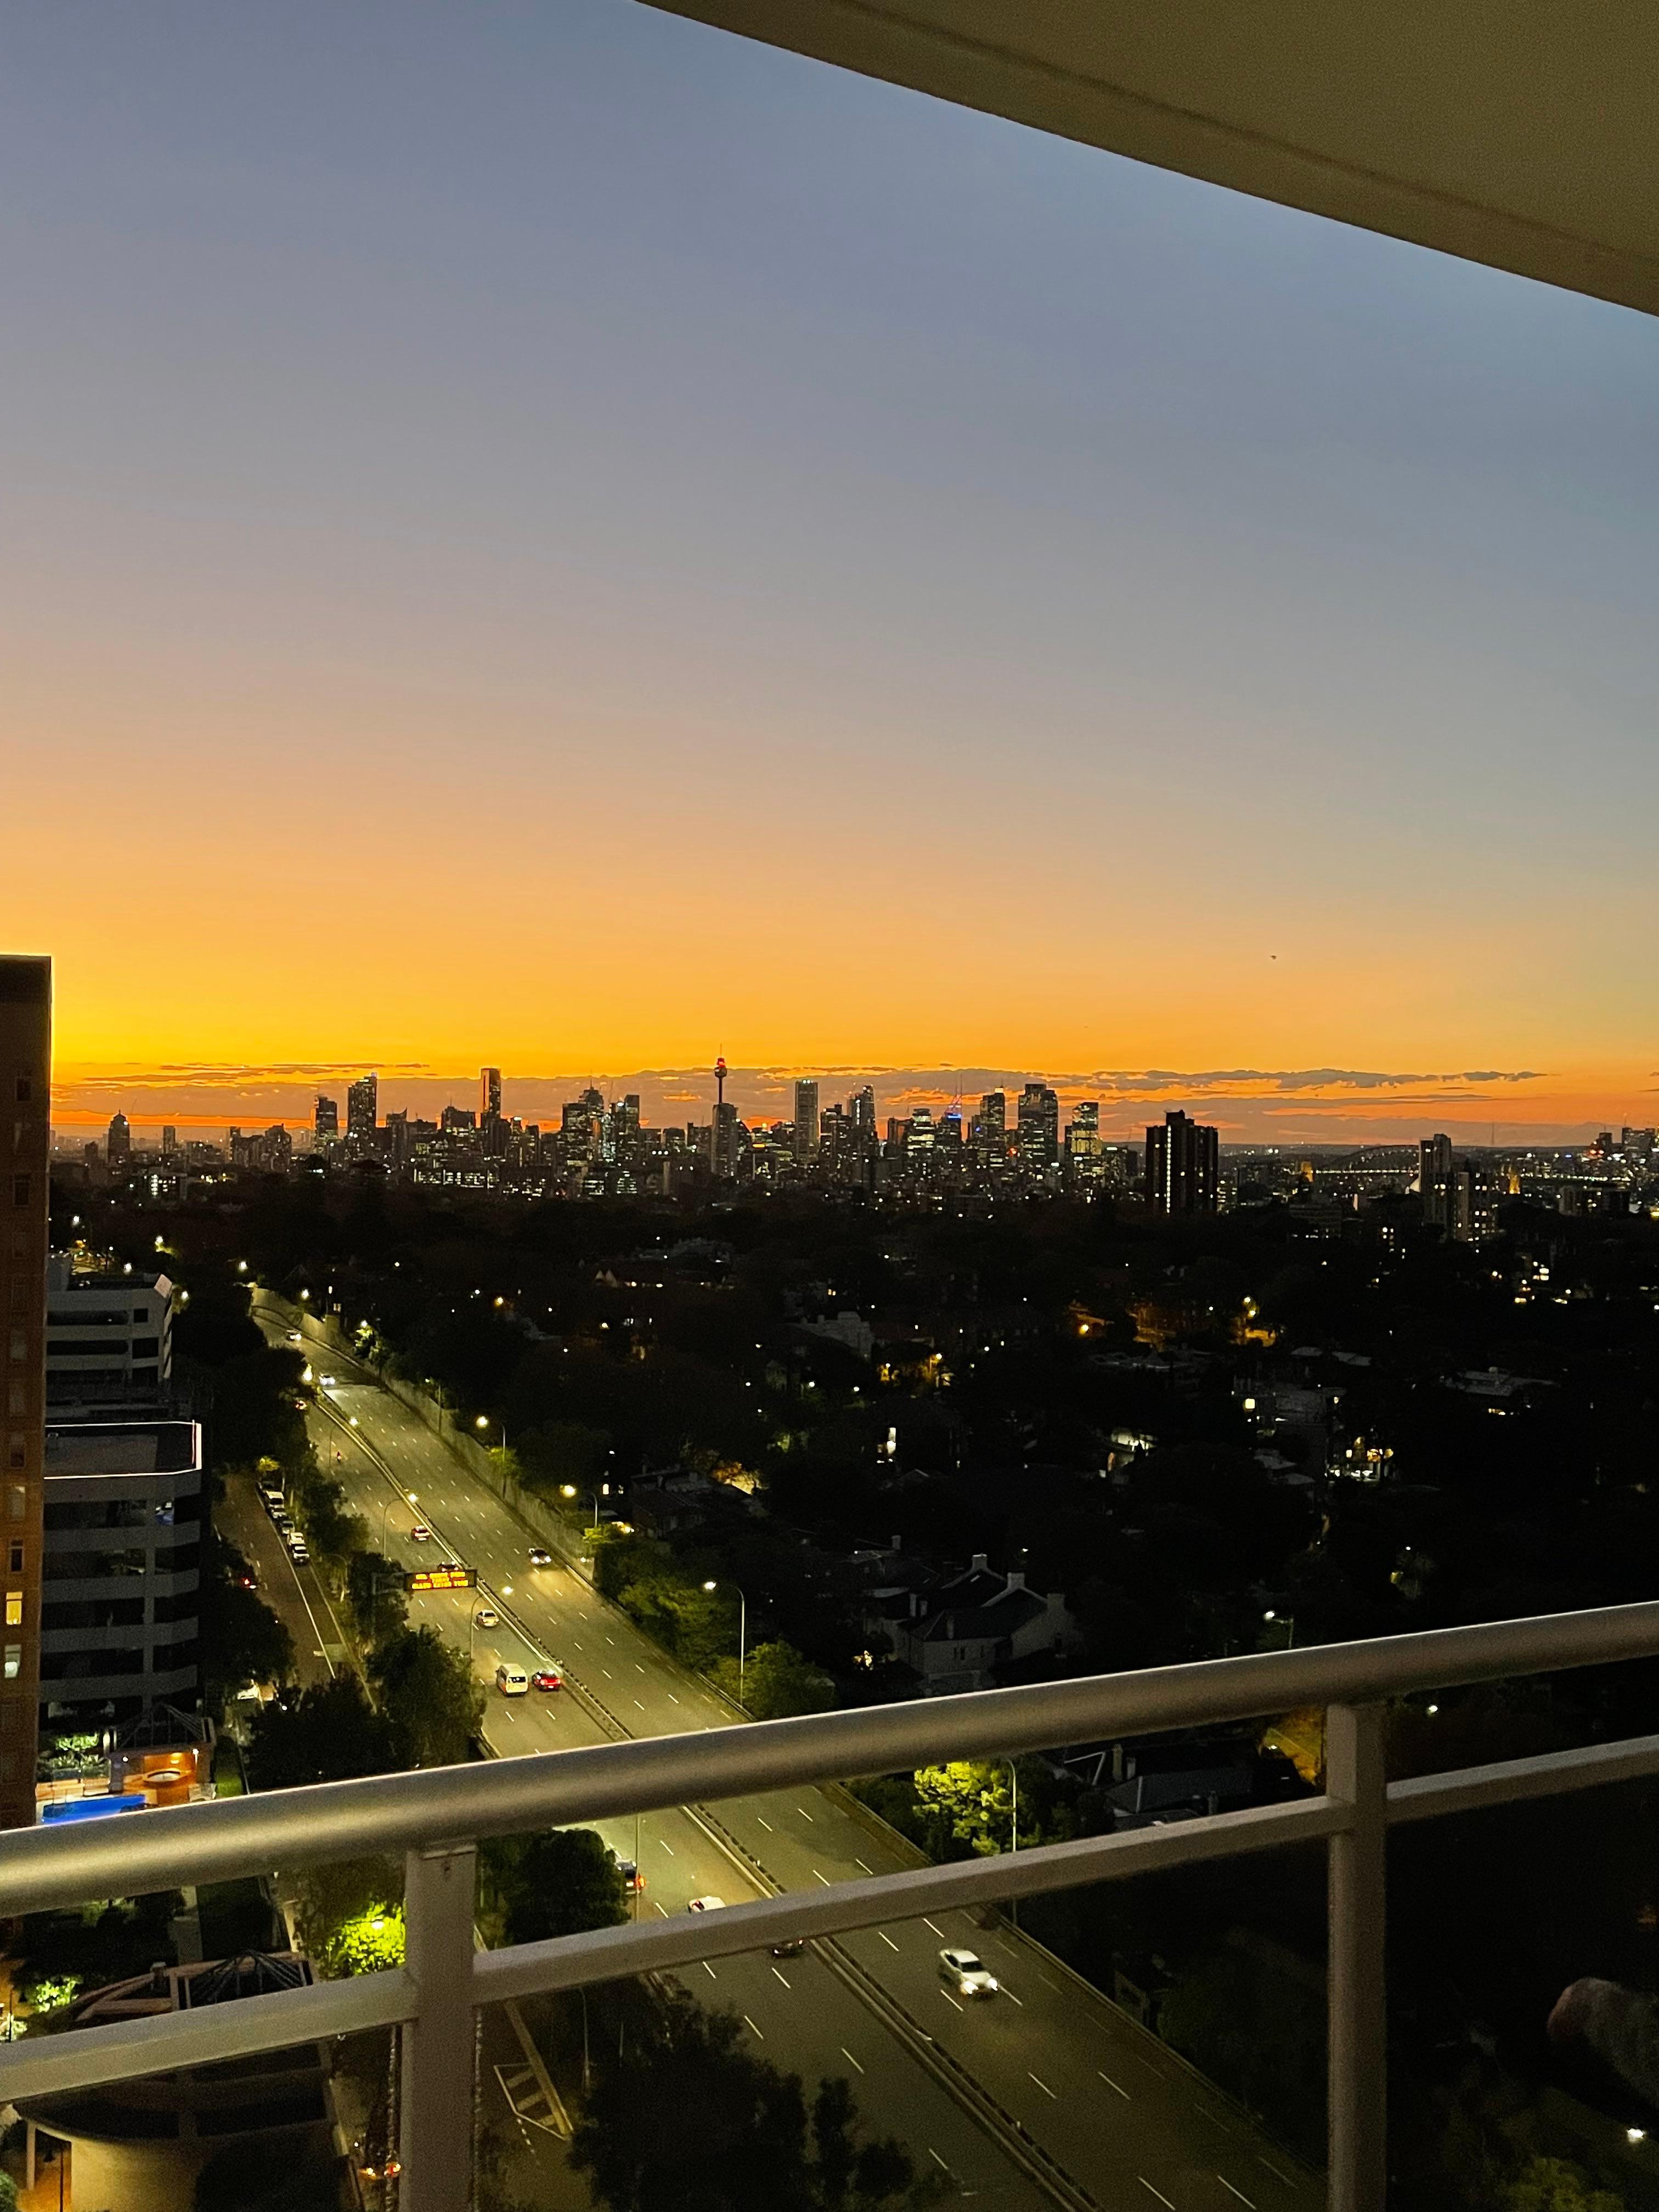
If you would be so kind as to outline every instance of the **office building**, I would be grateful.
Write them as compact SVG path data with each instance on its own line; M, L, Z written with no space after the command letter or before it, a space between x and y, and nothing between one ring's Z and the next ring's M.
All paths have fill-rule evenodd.
M163 1161L169 1163L173 1161L179 1149L176 1127L173 1125L164 1125L161 1131L161 1150Z
M802 1079L794 1083L793 1156L796 1166L805 1166L816 1158L819 1146L820 1127L819 1085L816 1079Z
M198 1696L198 1603L203 1478L200 1426L187 1420L125 1419L90 1423L52 1423L45 1441L44 1574L40 1630L40 1728L46 1738L116 1730L137 1716L166 1705L193 1710ZM31 1745L28 1816L33 1819L33 1748Z
M123 1171L130 1163L131 1152L131 1138L130 1123L125 1114L118 1111L110 1121L106 1138L106 1156L111 1170L117 1172Z
M313 1119L313 1137L319 1146L331 1144L337 1139L339 1133L339 1111L337 1100L319 1093L315 1097Z
M93 1413L114 1407L157 1408L166 1402L172 1371L173 1285L165 1275L154 1273L75 1273L65 1255L52 1255L47 1266L46 1329L46 1404L54 1420L73 1412Z
M359 1149L373 1147L378 1127L378 1076L374 1073L368 1073L349 1086L347 1097L348 1115L347 1133L349 1140Z
M1017 1108L1017 1147L1022 1166L1038 1174L1056 1164L1060 1158L1059 1105L1057 1092L1038 1081L1025 1085Z
M3 1674L0 1680L0 1826L33 1824L40 1612L51 1041L51 964L46 958L0 957L0 1085L4 1103L4 1173L0 1183L0 1322L4 1345L4 1490Z
M1006 1096L1002 1091L981 1095L979 1112L970 1125L970 1141L981 1171L1002 1166L1006 1158Z
M480 1069L478 1116L479 1126L501 1119L502 1109L501 1074L498 1067L484 1067Z
M1099 1132L1099 1108L1097 1101L1079 1102L1065 1133L1066 1164L1073 1184L1089 1184L1099 1181L1104 1166Z
M1182 1109L1167 1111L1164 1124L1149 1126L1146 1132L1146 1186L1149 1206L1154 1214L1164 1218L1216 1213L1218 1200L1218 1133L1214 1127L1196 1123Z

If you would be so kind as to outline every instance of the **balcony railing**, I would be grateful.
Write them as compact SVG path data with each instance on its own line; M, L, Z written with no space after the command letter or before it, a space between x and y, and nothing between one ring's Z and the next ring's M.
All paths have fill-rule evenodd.
M1328 2202L1333 2212L1382 2212L1386 2193L1385 1850L1389 1826L1659 1774L1659 1735L1386 1784L1382 1754L1384 1701L1413 1692L1659 1655L1659 1603L1651 1602L770 1723L161 1809L85 1826L0 1834L0 1917L313 1863L402 1850L407 1856L404 1968L169 2016L95 2027L0 2050L0 2105L389 2026L402 2027L402 2197L405 2212L463 2212L470 2198L474 2008L908 1918L1322 1838L1328 1849ZM1269 1717L1316 1705L1327 1708L1325 1794L1307 1800L788 1893L711 1913L475 1953L475 1848L477 1838L726 1799L760 1790L1109 1737Z

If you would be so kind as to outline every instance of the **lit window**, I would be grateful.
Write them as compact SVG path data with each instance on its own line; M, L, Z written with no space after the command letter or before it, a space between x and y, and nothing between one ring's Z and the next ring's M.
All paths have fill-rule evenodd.
M6 1644L4 1648L3 1676L6 1680L16 1680L21 1675L21 1667L22 1648L21 1644Z
M9 1627L21 1626L23 1619L23 1594L21 1590L8 1590L5 1599L5 1625Z
M27 1494L25 1486L19 1484L9 1485L8 1498L8 1518L13 1521L21 1521L25 1518Z

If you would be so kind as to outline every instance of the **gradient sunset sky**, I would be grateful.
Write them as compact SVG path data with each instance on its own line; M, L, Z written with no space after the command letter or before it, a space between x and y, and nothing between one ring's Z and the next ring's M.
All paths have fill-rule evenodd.
M620 0L55 2L0 5L1 948L55 954L63 1112L255 1119L357 1065L397 1068L417 1103L489 1060L540 1107L568 1076L697 1067L883 1069L891 1093L960 1068L1097 1075L1109 1097L1219 1099L1224 1135L1569 1130L1658 1117L1652 850L1659 800L1659 322L1205 187L769 51Z

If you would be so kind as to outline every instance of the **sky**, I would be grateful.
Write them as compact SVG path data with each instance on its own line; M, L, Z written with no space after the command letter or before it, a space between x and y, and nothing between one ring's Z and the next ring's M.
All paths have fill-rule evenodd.
M1225 1135L1338 1140L1433 1126L1554 1136L1659 1116L1651 891L1659 554L1659 322L1123 161L616 0L286 0L0 3L0 946L56 956L60 1118L258 1119L372 1065L417 1103L499 1064L526 1102L581 1079L733 1064L758 1102L793 1070L878 1070L895 1097L981 1069L1077 1077L1125 1106L1212 1100Z

